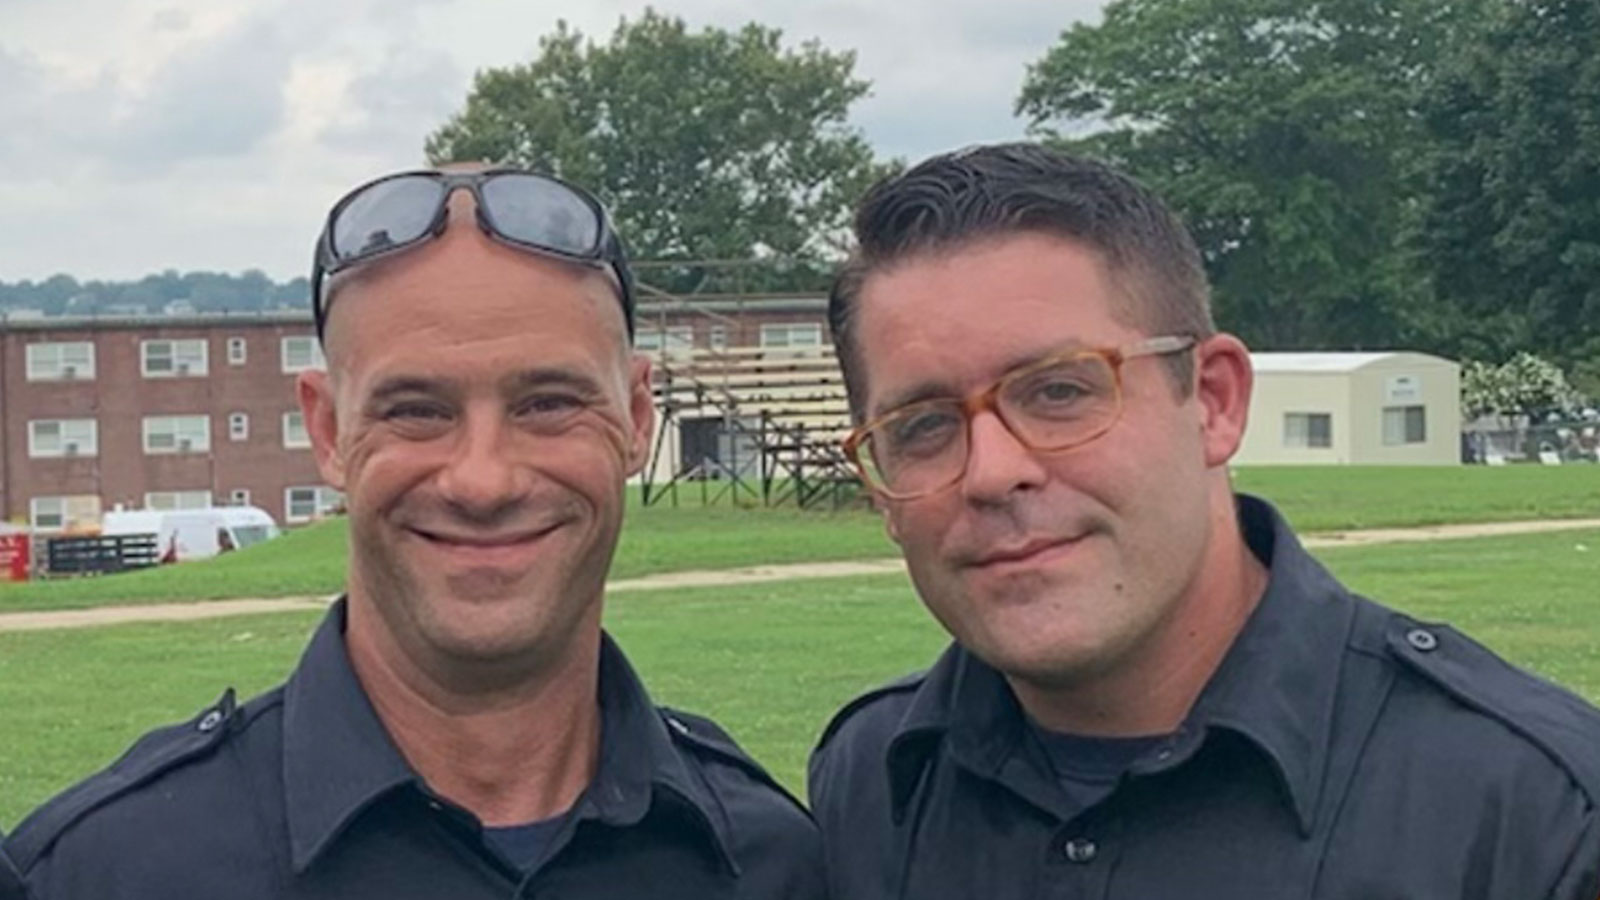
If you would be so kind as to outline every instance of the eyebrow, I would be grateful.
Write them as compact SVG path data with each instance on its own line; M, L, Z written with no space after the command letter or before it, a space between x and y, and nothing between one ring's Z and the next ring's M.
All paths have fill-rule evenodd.
M547 367L526 369L511 374L499 380L502 390L508 393L515 393L537 388L556 386L567 387L589 395L594 395L602 392L600 384L588 374L566 368Z
M368 397L366 405L370 406L379 405L396 397L404 395L447 395L454 392L450 384L445 380L411 375L390 376L381 380Z

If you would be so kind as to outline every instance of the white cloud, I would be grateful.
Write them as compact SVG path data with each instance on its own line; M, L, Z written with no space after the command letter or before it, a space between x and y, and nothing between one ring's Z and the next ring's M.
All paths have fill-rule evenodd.
M0 266L0 280L44 277L61 270L81 278L134 277L164 269L262 269L280 279L304 273L313 236L325 208L348 186L382 171L419 164L424 138L463 103L473 71L526 61L561 16L597 41L608 37L621 16L637 17L645 6L637 0L595 0L584 5L493 0L246 0L0 0ZM858 75L873 82L873 94L857 106L853 118L881 152L913 158L966 143L1018 137L1025 126L1010 114L1027 64L1038 59L1073 20L1095 16L1102 0L931 0L912 5L828 0L797 4L766 0L681 0L668 10L697 26L733 27L752 20L782 28L788 41L816 38L831 49L856 49Z

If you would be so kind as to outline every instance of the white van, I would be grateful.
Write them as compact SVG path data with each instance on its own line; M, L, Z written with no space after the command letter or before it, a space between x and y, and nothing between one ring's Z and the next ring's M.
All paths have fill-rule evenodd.
M104 513L101 533L107 535L138 534L156 534L158 539L158 553L163 562L208 558L228 550L241 549L275 537L280 533L277 524L266 511L250 506L230 506L168 511L118 510Z

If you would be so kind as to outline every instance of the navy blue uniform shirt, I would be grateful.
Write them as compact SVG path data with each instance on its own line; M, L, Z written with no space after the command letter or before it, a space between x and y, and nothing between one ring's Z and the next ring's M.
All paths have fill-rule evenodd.
M520 871L483 842L481 823L469 812L432 793L393 745L351 669L343 639L344 610L341 602L321 625L287 684L237 708L229 697L188 723L149 734L110 768L62 794L28 818L5 844L37 900L340 898L536 898L540 900L649 897L706 900L812 900L823 897L819 837L808 814L710 722L653 706L619 649L605 637L601 663L602 745L597 775L531 872Z
M810 789L835 900L939 900L943 898L1101 900L1596 900L1600 895L1600 713L1574 695L1519 671L1448 627L1421 624L1350 593L1303 550L1283 520L1263 501L1240 496L1238 507L1247 542L1271 571L1266 593L1177 733L1136 760L1111 791L1088 809L1075 808L1031 737L1027 720L1001 674L955 646L929 671L865 695L845 708L829 726L812 758ZM1515 586L1506 585L1507 603L1517 602Z
M0 900L25 900L26 895L19 875L6 854L0 850Z

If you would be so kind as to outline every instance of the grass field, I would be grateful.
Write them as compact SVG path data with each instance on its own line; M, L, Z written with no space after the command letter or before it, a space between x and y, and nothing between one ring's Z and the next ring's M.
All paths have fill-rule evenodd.
M607 621L650 685L657 701L713 715L797 792L802 787L805 755L826 719L843 702L866 687L928 663L945 641L900 575L778 583L751 587L620 595L612 599ZM29 807L103 765L152 725L188 718L231 684L247 696L279 682L296 660L319 614L295 613L183 624L121 626L75 631L0 634L0 827L11 827ZM1450 620L1509 657L1600 702L1600 530L1539 535L1327 550L1318 555L1353 588L1428 620Z
M1286 467L1245 469L1235 473L1238 488L1273 499L1300 531L1312 531L1522 519L1600 517L1600 466L1517 466L1497 468ZM873 512L863 509L829 512L699 505L638 507L630 508L612 574L621 579L650 573L759 564L882 557L896 553ZM77 579L38 584L0 585L0 611L85 607L108 604L243 597L264 597L336 593L343 584L346 523L338 520L292 532L280 540L213 560L98 579Z

